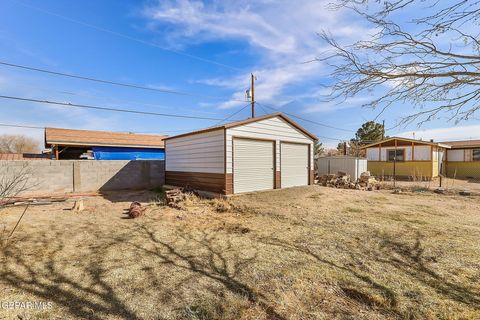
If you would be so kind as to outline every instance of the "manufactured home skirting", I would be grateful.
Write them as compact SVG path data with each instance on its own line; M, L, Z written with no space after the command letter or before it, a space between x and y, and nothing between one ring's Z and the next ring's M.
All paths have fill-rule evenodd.
M225 175L221 173L188 172L172 171L165 171L165 180L167 185L179 186L183 187L188 185L196 189L198 189L218 193L225 194Z

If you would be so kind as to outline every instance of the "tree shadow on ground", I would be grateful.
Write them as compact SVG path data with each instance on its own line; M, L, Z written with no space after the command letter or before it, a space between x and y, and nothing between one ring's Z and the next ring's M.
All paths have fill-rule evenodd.
M47 302L52 302L54 308L60 306L66 309L69 315L76 318L103 319L108 315L131 319L139 319L117 295L114 288L102 279L109 271L102 268L100 260L92 260L81 270L94 281L93 287L70 276L64 271L68 266L69 262L61 258L64 247L61 242L52 242L50 237L41 236L36 238L27 238L23 239L49 249L47 254L39 260L33 260L28 259L31 255L26 255L15 246L9 245L1 248L2 264L0 268L0 283L32 295ZM89 253L100 258L102 255L101 251L93 251ZM61 231L57 230L55 236L61 238Z
M448 276L441 276L428 264L435 261L435 257L429 257L425 255L425 249L422 244L422 236L420 232L416 232L415 242L413 245L403 242L397 237L392 236L386 233L377 233L375 236L382 241L375 257L376 260L382 263L391 265L396 269L408 275L424 285L433 289L439 294L446 298L468 305L476 310L480 310L480 289L475 290L466 286L456 282ZM455 270L449 270L450 273Z
M274 307L269 304L265 295L259 292L247 284L238 279L241 271L247 269L258 258L256 253L251 257L246 258L241 256L242 254L235 250L230 240L226 240L224 244L220 246L215 244L215 234L210 234L203 231L200 237L196 237L190 233L186 232L181 232L177 233L176 238L172 238L167 242L158 238L153 230L149 229L147 226L138 224L138 227L154 247L146 248L136 243L132 242L128 243L137 250L158 260L159 263L175 267L209 279L220 284L230 292L245 299L253 305L258 305L267 314L267 319L276 320L281 320L285 319L282 315L277 312ZM182 245L176 245L180 242L195 244L195 250L196 254L182 250ZM227 258L225 254L223 254L228 252L232 253L232 257Z
M189 291L199 289L213 290L211 299L218 297L218 285L242 300L247 306L261 309L269 320L285 320L268 301L266 296L240 279L242 270L248 270L257 257L256 248L249 248L250 256L246 257L228 240L216 238L215 232L193 234L178 229L170 236L161 238L157 236L158 229L144 224L150 223L147 218L134 222L122 230L101 234L94 224L82 225L83 231L92 235L96 239L84 244L79 244L79 253L71 252L72 243L64 233L60 226L54 226L45 234L36 233L20 238L5 247L0 248L0 286L8 287L45 301L53 302L53 306L61 308L58 312L73 318L103 319L107 317L126 319L138 319L143 318L124 292L130 290L155 292L158 287L167 282L155 295L165 302L169 302L178 292L169 288L185 286ZM116 280L112 280L111 272L130 267L137 277L145 277L141 282L135 282L135 287L128 283L115 284ZM165 273L165 267L159 273L154 265L166 265L181 273L181 280L166 280L169 275ZM179 294L174 305L167 306L176 308L174 314L183 319L178 303L184 303L185 307L194 308ZM120 251L135 258L126 261L111 254ZM209 280L207 284L199 285L197 278L203 278ZM216 310L221 312L221 301L214 302ZM33 251L23 252L22 248L32 245ZM205 297L194 299L194 304L200 304ZM148 288L142 287L143 283L147 284ZM33 249L39 247L38 253ZM137 298L142 299L142 293Z
M387 316L393 316L402 317L401 312L397 308L398 301L395 292L386 286L375 280L371 276L356 270L352 267L348 267L327 259L312 249L315 245L309 244L304 242L300 243L293 241L287 241L274 237L264 237L258 240L267 245L277 246L290 251L304 254L312 258L317 262L322 264L349 274L361 281L366 285L381 293L386 299L386 303L380 303L368 295L355 288L341 286L342 294L368 307L374 308ZM351 254L352 260L354 258Z
M422 236L418 232L413 245L401 241L399 237L378 232L373 234L371 238L382 244L377 248L368 247L364 244L358 244L360 253L356 253L351 250L345 250L345 254L349 256L353 267L348 264L343 265L325 258L313 249L319 245L304 242L286 241L273 236L260 238L260 242L270 245L277 246L290 251L304 254L324 265L348 273L383 295L387 300L387 304L379 305L367 295L360 290L351 287L341 288L346 296L369 307L375 308L385 315L404 318L409 316L409 311L404 312L399 308L397 295L394 291L364 272L359 270L354 266L359 257L378 262L385 266L393 267L396 272L404 274L412 278L421 285L431 288L444 298L453 300L466 305L476 310L480 310L480 294L479 289L473 289L457 282L446 276L442 276L434 271L427 263L435 258L425 256L421 240Z

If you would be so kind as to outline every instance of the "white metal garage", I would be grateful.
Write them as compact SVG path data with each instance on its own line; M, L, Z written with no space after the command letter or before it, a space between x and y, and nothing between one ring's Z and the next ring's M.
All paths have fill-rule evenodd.
M227 194L273 189L294 186L313 184L313 145L316 137L281 113L276 113L239 121L167 138L165 139L166 157L165 184L180 186L188 185L197 189Z
M280 159L281 165L281 177L282 187L288 187L308 185L309 167L309 145L305 144L286 143L282 142L281 145L281 155Z
M234 148L233 153L234 157L233 162L234 169L233 176L234 185L233 189L235 193L274 189L274 141L257 140L251 139L233 138L233 145Z

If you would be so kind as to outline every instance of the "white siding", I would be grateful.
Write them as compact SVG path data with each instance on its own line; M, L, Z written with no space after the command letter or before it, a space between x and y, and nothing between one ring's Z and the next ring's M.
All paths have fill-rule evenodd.
M410 161L414 160L412 158L412 148L411 146L408 146L404 147L398 147L404 149L405 155L405 161Z
M224 129L202 133L176 138L166 140L166 171L200 172L211 173L224 173Z
M379 161L379 148L368 148L367 151L367 160L372 161Z
M464 154L464 150L462 149L458 150L447 150L447 159L450 163L451 160L452 162L456 161L461 162L465 161Z
M465 156L464 154L465 160L466 162L473 161L473 157L472 150L470 149L464 149L464 152Z
M414 153L414 161L431 160L431 146L415 146Z
M380 153L381 153L381 157L380 161L385 161L389 160L387 158L387 147L382 147Z
M257 139L264 139L276 141L276 166L277 170L280 170L280 141L302 143L310 144L311 170L313 170L313 140L278 116L273 118L267 119L228 129L226 133L227 143L227 173L232 173L232 137L243 137Z

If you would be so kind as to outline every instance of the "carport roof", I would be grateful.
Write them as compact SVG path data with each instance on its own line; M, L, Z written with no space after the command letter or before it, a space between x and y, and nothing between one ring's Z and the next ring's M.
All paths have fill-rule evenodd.
M248 124L259 121L276 117L280 117L288 123L309 137L314 140L319 140L316 136L305 129L298 124L287 116L280 112L269 114L262 116L224 124L194 131L186 133L173 136L166 137L165 140L201 133L222 129L226 129Z
M128 133L113 132L82 130L65 129L57 128L45 128L45 146L48 147L52 145L71 146L101 146L124 147L151 148L164 148L164 138L167 136L157 135L152 135Z

